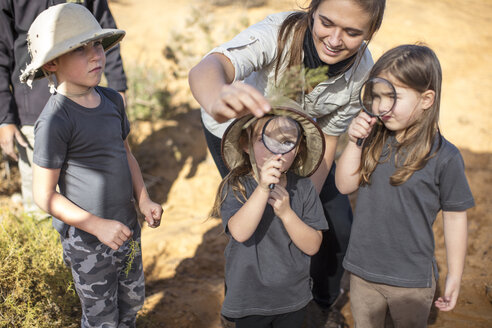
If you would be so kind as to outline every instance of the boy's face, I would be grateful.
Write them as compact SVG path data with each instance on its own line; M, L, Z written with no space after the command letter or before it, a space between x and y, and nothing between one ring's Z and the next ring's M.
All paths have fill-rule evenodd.
M95 40L68 53L61 56L53 61L55 67L54 71L59 85L63 83L65 84L65 89L73 93L86 90L88 88L97 86L100 82L102 74L104 70L106 59L101 40Z

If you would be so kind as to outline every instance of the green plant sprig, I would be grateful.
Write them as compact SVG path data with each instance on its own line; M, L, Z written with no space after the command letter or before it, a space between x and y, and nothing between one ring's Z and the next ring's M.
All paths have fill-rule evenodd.
M135 257L139 254L140 250L140 247L138 243L132 237L129 241L129 245L130 251L126 256L127 257L127 261L125 267L123 271L127 278L131 270Z

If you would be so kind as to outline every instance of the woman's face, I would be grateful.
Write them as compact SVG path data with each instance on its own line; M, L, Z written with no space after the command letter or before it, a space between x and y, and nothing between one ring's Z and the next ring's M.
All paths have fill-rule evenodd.
M368 38L371 17L368 13L364 12L361 7L352 0L324 0L313 14L313 28L312 35L315 47L320 58L326 64L332 65L350 57L356 53L364 40Z

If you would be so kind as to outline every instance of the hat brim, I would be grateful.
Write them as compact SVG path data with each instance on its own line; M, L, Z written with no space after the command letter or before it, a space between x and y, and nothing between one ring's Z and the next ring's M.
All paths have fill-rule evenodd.
M94 40L102 39L102 44L104 51L106 51L113 47L122 40L126 33L124 30L116 29L102 29L96 33L84 34L68 40L59 44L53 49L49 51L43 56L38 56L36 61L31 62L22 73L20 77L21 82L25 83L32 75L34 80L44 77L43 71L41 70L42 66L57 58L78 48Z
M277 106L272 108L267 115L286 116L291 117L299 123L306 142L307 150L306 158L301 165L296 165L290 169L299 176L310 176L317 170L323 159L325 148L325 141L323 133L317 124L308 116L304 113L288 107L281 106ZM221 148L222 157L227 168L231 170L243 164L244 159L243 154L243 150L240 145L239 142L242 131L246 125L248 126L259 118L249 114L235 120L229 125L224 134L222 139Z

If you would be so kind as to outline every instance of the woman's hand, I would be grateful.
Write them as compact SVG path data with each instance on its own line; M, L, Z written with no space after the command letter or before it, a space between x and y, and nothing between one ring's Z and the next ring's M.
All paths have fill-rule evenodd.
M270 111L270 105L262 93L255 88L242 82L235 81L235 69L230 60L225 55L218 53L211 53L203 59L194 67L189 71L189 78L190 90L195 98L205 111L213 117L217 122L222 123L230 119L241 117L248 113L251 113L258 117L263 116L266 112Z
M271 109L270 105L266 99L258 90L251 86L242 82L235 82L231 84L225 84L220 91L219 96L210 108L210 115L219 122L223 122L229 119L243 116L247 114L251 113L257 117L261 117Z

